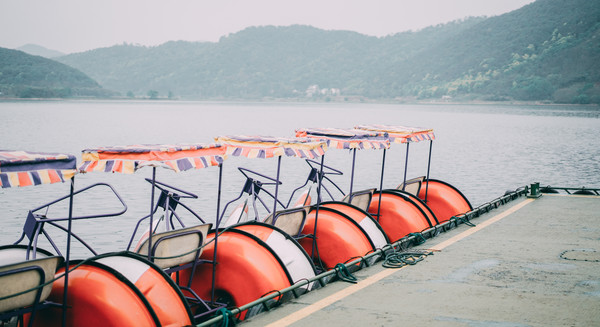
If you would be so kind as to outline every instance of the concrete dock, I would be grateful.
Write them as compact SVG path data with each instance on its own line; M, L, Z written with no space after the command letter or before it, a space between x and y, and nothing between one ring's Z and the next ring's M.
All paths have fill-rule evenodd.
M260 326L489 326L498 327L521 326L600 326L600 196L568 196L547 194L537 199L520 198L473 220L477 227L462 225L427 241L414 249L431 249L437 251L418 264L398 269L383 268L380 263L353 273L358 279L357 285L338 281L285 303L269 312L262 313L240 324L245 327Z

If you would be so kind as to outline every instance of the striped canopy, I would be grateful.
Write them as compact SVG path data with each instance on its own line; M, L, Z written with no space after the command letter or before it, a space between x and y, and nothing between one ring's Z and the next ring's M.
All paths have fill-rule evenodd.
M219 143L227 147L227 155L242 156L250 158L268 158L285 155L286 156L297 157L309 159L313 159L323 155L327 149L327 142L304 138L289 138L262 136L233 135L235 136L220 136L214 139Z
M217 166L225 160L225 148L217 144L154 144L150 145L138 145L103 147L92 149L87 149L82 151L82 163L78 169L83 172L109 172L132 173L145 166L161 167L173 170L177 172L192 169L198 169L213 166Z
M339 149L388 149L390 146L390 141L386 135L382 135L377 132L355 129L320 128L302 128L296 130L296 137L306 137L328 141L328 147Z
M45 153L21 151L14 151L0 150L0 184L2 188L30 186L31 185L50 184L64 181L72 178L76 172L76 159L73 155L53 153Z
M427 140L434 140L435 136L433 130L434 129L429 129L414 127L399 126L389 125L359 125L354 128L370 131L381 133L380 134L386 133L391 142L398 143L417 142Z

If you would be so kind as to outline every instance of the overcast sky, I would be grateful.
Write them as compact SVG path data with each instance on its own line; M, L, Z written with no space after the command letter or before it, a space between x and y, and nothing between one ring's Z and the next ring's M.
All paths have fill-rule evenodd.
M327 30L349 30L373 36L383 36L409 30L414 30L471 16L495 16L520 8L534 0L310 0L102 0L1 0L0 5L0 47L15 48L30 43L66 53L78 52L120 44L124 42L152 46L172 40L201 41L217 41L222 36L239 31L250 26L272 25L285 26L296 24L310 25Z

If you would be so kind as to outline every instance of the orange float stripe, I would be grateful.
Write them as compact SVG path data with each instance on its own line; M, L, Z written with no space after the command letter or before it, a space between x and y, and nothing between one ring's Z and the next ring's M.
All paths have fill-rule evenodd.
M121 160L116 160L112 169L113 172L122 172L123 165L123 161Z
M23 187L24 186L28 186L32 185L32 182L30 177L28 173L26 172L18 172L18 180L19 186Z
M269 148L271 149L267 149L265 153L266 158L269 158L274 157L274 148Z
M97 166L98 162L99 161L94 161L92 162L87 166L86 170L87 172L91 172L95 170L93 169Z
M49 170L48 173L50 179L50 183L55 183L63 181L56 171L52 170Z

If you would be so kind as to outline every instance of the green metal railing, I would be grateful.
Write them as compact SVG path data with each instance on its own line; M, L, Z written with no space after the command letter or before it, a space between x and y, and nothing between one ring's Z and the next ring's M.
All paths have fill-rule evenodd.
M582 187L578 188L566 187L554 187L549 185L540 187L541 193L546 193L553 194L551 193L560 194L562 190L562 192L569 194L580 195L600 195L600 188L590 188Z

